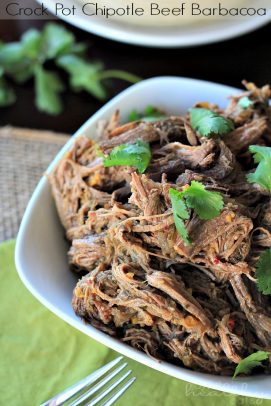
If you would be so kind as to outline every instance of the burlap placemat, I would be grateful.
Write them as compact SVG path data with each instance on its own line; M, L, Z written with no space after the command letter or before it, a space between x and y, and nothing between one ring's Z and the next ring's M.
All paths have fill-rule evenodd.
M30 197L38 181L56 154L69 138L66 134L53 133L48 131L43 131L24 129L9 127L0 128L0 241L16 237L23 214Z

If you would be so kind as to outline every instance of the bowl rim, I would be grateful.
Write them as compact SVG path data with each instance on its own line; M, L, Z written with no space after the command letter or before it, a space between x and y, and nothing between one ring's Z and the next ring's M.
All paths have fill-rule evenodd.
M238 19L232 21L232 24L221 27L218 23L210 32L207 28L208 24L202 25L203 29L200 32L193 35L184 35L185 30L179 29L177 25L172 32L166 35L166 30L161 31L161 27L150 27L127 25L113 21L104 21L98 17L93 17L90 24L87 16L79 16L75 15L72 17L60 15L59 18L68 23L87 32L95 34L108 39L128 44L137 45L146 47L167 48L173 48L195 46L210 44L234 38L251 32L267 24L271 21L270 9L268 10L267 15L263 16L258 15L244 19ZM49 0L37 0L40 4L44 3L54 16L54 8L52 4ZM72 5L71 0L66 0L67 6Z
M271 399L271 392L256 393L255 389L249 390L249 383L255 382L255 377L237 378L233 381L230 377L224 377L190 370L180 366L177 366L165 361L155 361L144 353L141 352L116 339L111 337L89 325L84 324L80 318L73 318L62 310L58 308L48 301L29 281L24 271L23 258L23 242L28 223L31 218L31 214L41 193L48 184L47 178L44 174L35 189L30 199L24 214L17 237L15 249L15 262L17 271L22 281L28 290L46 307L56 315L73 327L110 348L134 360L173 377L187 381L189 383L195 384L219 391L246 396L267 399ZM62 148L53 160L47 169L46 173L50 172L73 143L75 138L82 134L114 105L133 93L133 91L142 88L149 84L161 84L161 82L167 83L176 81L181 82L189 82L194 85L199 84L209 85L222 87L228 92L233 93L240 92L240 89L207 81L182 77L172 76L161 76L148 79L131 86L117 95L108 102L82 125ZM259 383L266 375L262 375L257 376Z

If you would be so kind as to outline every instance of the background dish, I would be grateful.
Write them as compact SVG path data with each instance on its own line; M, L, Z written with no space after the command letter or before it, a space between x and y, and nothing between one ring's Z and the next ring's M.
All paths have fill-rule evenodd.
M16 265L21 278L29 290L46 306L61 318L76 328L100 342L119 352L148 366L180 379L214 389L237 394L262 398L271 399L270 376L261 375L233 380L229 377L215 376L192 371L163 362L157 362L146 355L114 339L86 324L74 315L71 303L72 291L75 284L75 277L68 271L68 267L66 254L67 246L63 236L63 231L57 216L48 181L44 176L36 189L30 201L23 219L18 236L16 248ZM238 89L203 81L184 78L162 77L144 81L127 89L108 103L82 126L75 135L87 134L94 136L97 121L103 118L109 118L116 108L120 109L124 117L133 109L142 109L142 98L145 105L153 104L174 114L184 113L187 109L197 101L203 101L207 99L224 107L227 103L227 96L238 93ZM73 142L72 138L57 156L48 169L50 171Z
M236 37L256 29L270 21L270 9L267 16L255 16L247 18L234 18L228 19L224 18L213 20L208 19L208 23L197 24L193 25L183 25L179 27L149 27L143 26L139 27L118 22L111 19L106 20L98 17L76 16L67 16L57 15L62 19L71 24L88 32L96 34L106 38L136 45L155 47L173 48L174 47L183 47L206 44L220 41ZM51 0L36 0L40 3L42 3L54 14L55 6ZM81 3L73 0L65 0L65 7L71 8L76 2L79 8ZM255 7L255 3L250 0L246 6L250 5Z

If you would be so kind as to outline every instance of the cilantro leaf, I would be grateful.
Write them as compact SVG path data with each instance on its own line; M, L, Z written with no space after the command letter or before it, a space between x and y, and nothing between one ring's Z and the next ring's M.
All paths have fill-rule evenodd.
M4 69L8 71L12 66L14 64L20 63L22 59L24 57L22 44L18 42L14 42L14 43L5 44L1 46L0 51L0 64Z
M148 105L144 110L142 119L145 121L157 121L157 120L166 118L165 114L162 111L155 107L151 105Z
M42 45L43 53L46 59L53 59L63 54L71 52L72 49L75 43L75 38L72 32L68 31L64 26L58 24L52 23L47 23L42 33Z
M106 97L106 93L105 89L100 80L99 75L103 67L103 65L99 63L90 63L84 60L78 56L72 55L65 55L57 58L57 65L64 69L70 76L70 84L72 88L76 91L84 90L88 92L92 95L101 100L104 100Z
M236 378L237 375L242 374L240 373L246 374L250 373L252 369L258 366L262 366L262 361L267 360L270 354L271 353L264 351L257 351L240 361L240 362L237 366L234 373L233 378Z
M183 192L180 192L175 189L171 188L170 187L169 192L171 200L172 206L174 206L174 210L178 216L182 218L183 219L187 219L189 218L189 214L187 208L183 199Z
M12 78L16 83L21 84L22 84L29 80L33 75L34 74L35 66L30 64L31 63L25 63L25 64L22 68L22 69L15 71L12 74Z
M186 245L190 245L191 243L186 229L183 220L185 220L189 218L189 213L183 199L183 193L176 190L170 187L169 192L169 193L171 201L173 213L174 221L178 233Z
M3 68L0 67L0 107L6 107L12 105L16 101L16 97L14 92L12 88L10 88L6 82L6 81L3 76L4 72Z
M191 245L191 241L189 237L188 233L185 227L184 221L177 215L173 212L174 221L176 228L178 232L178 233L182 239L184 241L185 245Z
M48 60L66 71L70 77L70 83L72 90L77 91L85 90L93 96L103 101L106 96L106 89L102 81L112 78L119 79L134 83L141 79L131 73L119 70L103 70L103 65L100 63L93 63L83 58L86 50L86 45L77 42L74 34L60 24L52 23L46 23L42 31L34 29L30 29L23 34L20 41L6 44L0 41L0 70L2 70L0 84L0 106L6 106L14 102L15 96L13 90L8 87L4 75L7 76L17 83L23 83L34 77L36 92L36 102L37 108L49 114L59 114L62 109L62 105L59 93L63 90L63 84L54 72L49 72L44 69L44 65Z
M55 115L60 113L62 109L62 103L60 98L59 93L65 89L59 77L56 73L46 71L42 66L38 66L38 67L35 71L35 77L36 99L36 103L40 111Z
M30 29L23 34L21 38L21 43L24 55L25 56L31 58L38 58L40 55L42 43L42 33L35 29Z
M22 44L18 42L14 42L16 43L12 43L4 45L0 48L0 66L4 69L5 73L16 79L16 74L28 70L29 65L30 61L24 54L24 50Z
M188 234L183 221L189 218L189 214L187 208L192 208L196 212L200 219L207 220L217 217L220 213L224 205L223 198L219 193L207 191L204 186L204 185L196 181L192 181L190 186L187 187L184 191L180 192L172 188L169 190L173 211L175 225L179 234L187 245L192 241L189 239Z
M130 122L139 121L141 119L141 115L138 111L134 110L132 110L129 115L128 117L128 121Z
M253 105L253 101L246 96L240 99L238 103L240 106L241 107L246 110L247 109L252 105Z
M3 45L0 49L0 66L4 69L5 73L9 75L12 79L19 83L22 83L29 79L33 74L33 66L32 68L33 63L31 59L27 54L27 48L28 44L21 42L22 43L17 42Z
M216 192L207 191L202 183L196 181L192 181L190 186L183 192L184 198L185 196L187 206L195 210L195 211L199 217L204 220L209 220L217 217L220 213L224 205L223 199L220 193Z
M257 183L265 189L271 192L271 147L267 147L256 145L251 145L248 150L254 154L254 162L259 164L258 165L254 173L247 174L247 181L250 183Z
M112 150L109 156L104 158L104 167L119 166L132 166L137 168L140 173L144 173L150 161L151 157L151 152L149 144L140 140L133 144L123 144L116 147Z
M234 129L234 125L232 121L208 109L202 108L191 108L190 111L190 117L191 125L194 130L198 131L200 135L208 137L216 134L219 135L223 135L228 133Z
M165 114L161 111L155 107L151 105L149 105L145 108L144 112L141 113L135 110L132 111L129 116L129 121L136 121L141 120L150 122L153 121L157 121L157 120L166 118Z
M205 108L191 108L190 111L190 118L191 126L195 129L198 127L201 120L207 117L213 117L214 112L210 110Z
M232 123L232 121L221 116L216 116L210 117L206 117L201 120L199 127L199 132L204 136L209 136L210 134L214 134L223 135L228 133L234 129L234 127Z
M152 105L148 105L145 109L144 111L144 115L147 116L154 115L158 113L159 116L160 114L160 113L157 109L157 108Z
M269 248L261 254L256 268L257 286L260 292L264 294L264 295L268 295L271 294L271 248Z

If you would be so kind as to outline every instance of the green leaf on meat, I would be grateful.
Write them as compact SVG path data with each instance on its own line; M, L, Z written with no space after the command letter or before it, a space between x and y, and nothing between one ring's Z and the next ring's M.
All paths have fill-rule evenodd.
M184 198L185 196L187 206L195 210L195 211L199 217L204 220L208 220L218 217L224 205L223 199L220 193L206 190L204 185L201 183L196 181L192 181L190 186L183 192Z
M240 361L235 370L233 377L234 378L240 374L249 374L253 368L260 366L262 366L262 361L267 360L270 354L269 352L263 351L257 351Z
M203 108L191 108L190 111L190 120L192 128L196 131L201 135L207 137L214 135L224 135L228 133L234 129L234 125L232 121L216 113L211 110Z
M246 96L240 99L238 103L240 107L241 107L245 110L249 108L252 104L253 106L253 101Z
M186 245L190 245L191 244L191 240L190 239L183 220L185 220L189 218L189 213L187 209L186 205L183 199L183 195L182 192L180 192L170 187L169 191L172 207L174 220L176 228L178 232L178 233Z
M271 147L268 147L256 145L251 145L248 150L254 154L254 160L258 165L254 173L250 173L247 177L247 181L250 183L257 183L265 189L271 192Z
M151 157L151 152L149 144L140 140L133 144L123 144L116 147L112 150L109 156L104 158L104 167L119 166L129 166L136 167L140 173L144 173L149 164Z
M258 287L259 291L265 295L271 295L271 248L270 248L266 250L260 255L260 257L258 263L256 267L257 287Z

